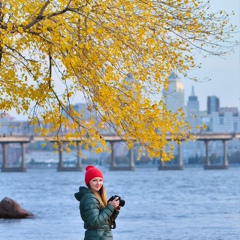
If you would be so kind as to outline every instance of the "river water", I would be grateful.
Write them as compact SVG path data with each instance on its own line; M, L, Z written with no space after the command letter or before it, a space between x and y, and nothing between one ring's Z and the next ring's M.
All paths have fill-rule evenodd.
M121 196L126 201L126 205L122 208L117 221L117 228L113 230L114 240L240 240L240 167L231 168L227 170L204 170L200 167L186 168L182 171L158 171L156 167L138 168L134 171L110 171L105 167L100 167L105 177L105 185L109 197L116 194ZM84 184L84 172L58 172L54 169L30 169L25 173L0 173L0 198L8 197L15 200L25 209L33 213L35 217L33 219L11 220L0 219L0 240L24 240L28 239L39 240L83 240L84 232L82 221L79 216L78 203L74 197L74 193L78 191L79 186Z

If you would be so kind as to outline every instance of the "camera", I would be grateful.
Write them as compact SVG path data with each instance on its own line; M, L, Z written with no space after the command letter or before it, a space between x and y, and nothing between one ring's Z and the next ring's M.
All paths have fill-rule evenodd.
M120 199L119 200L119 206L123 207L125 204L125 200L121 199L121 197L117 195L113 195L115 196L110 197L108 201L108 202L114 200L116 198Z

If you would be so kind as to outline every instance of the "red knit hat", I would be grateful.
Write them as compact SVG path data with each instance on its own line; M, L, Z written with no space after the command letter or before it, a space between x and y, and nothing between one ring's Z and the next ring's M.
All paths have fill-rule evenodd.
M101 177L103 180L103 175L101 171L93 166L91 165L90 165L86 167L85 180L86 185L88 185L91 180L96 177Z

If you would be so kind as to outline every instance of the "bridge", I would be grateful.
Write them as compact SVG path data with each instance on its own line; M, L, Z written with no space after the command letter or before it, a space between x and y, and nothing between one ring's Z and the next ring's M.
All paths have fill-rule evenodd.
M46 138L39 136L27 135L23 136L15 135L11 136L0 137L0 144L2 144L3 154L3 162L1 170L3 172L26 172L27 170L25 159L26 148L26 144L38 141L52 141L52 142L56 141L55 138L50 136ZM205 146L206 156L204 166L204 170L217 169L228 169L229 166L227 156L227 141L235 139L240 139L240 133L215 133L203 132L205 133L192 134L196 139L198 141L205 141ZM134 153L133 149L130 149L130 154L129 163L127 167L117 166L115 159L114 148L114 143L123 141L127 140L117 135L102 135L106 142L109 142L111 146L111 159L110 170L135 170ZM211 165L209 157L209 142L219 140L223 141L223 161L222 165ZM7 160L8 158L7 153L8 143L17 143L21 144L21 162L20 167L7 167ZM183 170L182 151L182 141L178 145L178 157L177 164L169 166L164 164L164 162L160 160L159 170ZM77 163L75 167L64 167L63 162L63 157L61 149L61 146L59 146L59 154L58 171L83 171L82 160L80 156L78 156ZM81 150L80 149L80 142L82 141L76 138L72 138L63 142L75 141L77 144L77 151ZM166 140L171 141L171 136L167 136Z

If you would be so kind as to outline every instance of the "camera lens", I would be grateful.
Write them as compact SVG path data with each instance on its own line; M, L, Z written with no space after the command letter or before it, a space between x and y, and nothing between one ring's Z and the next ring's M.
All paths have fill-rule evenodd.
M125 205L125 201L121 199L119 203L119 206L123 207Z

